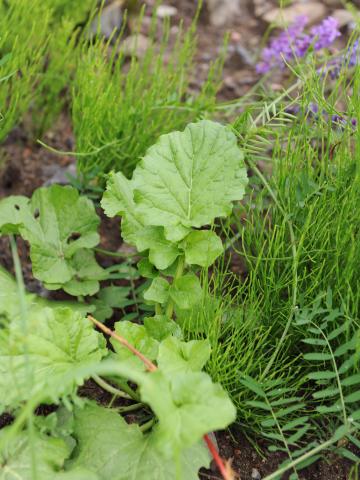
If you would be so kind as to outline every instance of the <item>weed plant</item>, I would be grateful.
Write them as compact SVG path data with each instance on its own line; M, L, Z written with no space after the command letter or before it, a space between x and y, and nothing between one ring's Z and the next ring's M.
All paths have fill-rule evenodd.
M212 111L216 103L216 94L219 86L223 59L219 58L211 67L207 79L197 94L189 95L189 86L192 76L196 43L196 32L197 14L189 30L185 30L181 24L175 40L170 47L170 24L165 21L159 34L156 13L154 13L148 39L149 43L143 55L137 56L137 40L131 52L125 52L121 45L121 34L114 46L109 47L109 43L100 38L90 48L84 46L79 66L76 73L72 104L72 114L78 158L78 169L85 179L104 174L111 170L122 170L127 176L131 173L141 157L159 135L177 129L182 129L187 123ZM140 15L138 31L143 20Z

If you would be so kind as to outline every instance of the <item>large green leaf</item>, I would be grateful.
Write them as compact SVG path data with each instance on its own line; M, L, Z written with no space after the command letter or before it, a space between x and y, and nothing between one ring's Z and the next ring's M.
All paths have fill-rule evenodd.
M161 136L156 144L149 149L144 158L134 171L133 182L135 195L136 211L146 225L155 225L167 227L180 224L185 227L200 227L211 223L214 218L230 215L233 201L242 199L247 181L242 152L238 147L236 137L229 128L214 122L205 120L188 125L183 132L177 131Z
M85 465L98 475L99 479L106 480L198 480L198 471L201 467L209 465L209 456L203 444L199 443L181 453L178 466L175 458L164 458L153 442L153 434L143 434L137 424L127 424L123 418L115 412L95 405L88 405L83 410L75 409L75 429L74 434L78 442L77 455L70 466Z
M30 244L30 254L34 276L46 284L48 288L55 289L64 287L66 291L74 295L84 295L96 293L99 288L98 280L104 278L105 274L96 263L95 259L90 249L96 246L100 240L97 230L100 221L93 204L88 198L81 196L75 188L68 186L52 185L51 187L37 189L30 201L24 197L10 197L0 202L0 232L5 233L20 233Z
M11 322L7 328L0 331L0 409L13 408L35 395L41 395L42 401L57 402L60 396L73 394L76 390L77 385L82 384L85 377L79 376L67 384L64 379L69 370L95 363L107 354L104 337L95 331L88 319L68 308L60 308L56 309L44 308L29 316L27 323L28 334L24 335L22 321Z
M76 275L76 271L71 264L71 260L76 252L83 249L95 247L100 240L97 231L99 220L92 202L84 196L80 197L77 190L71 187L66 187L54 185L48 188L40 188L34 194L31 201L31 207L33 212L37 217L30 227L26 226L22 231L22 235L29 241L31 248L31 257L34 276L47 283L67 283Z
M39 433L35 431L32 436L30 445L30 438L29 433L24 431L6 441L4 446L0 452L0 480L37 480L99 480L99 477L93 472L80 466L66 473L63 469L64 463L70 452L69 448L65 441L59 438L53 438ZM0 431L0 442L4 439L11 427L6 427ZM33 474L33 465L34 463L36 478Z

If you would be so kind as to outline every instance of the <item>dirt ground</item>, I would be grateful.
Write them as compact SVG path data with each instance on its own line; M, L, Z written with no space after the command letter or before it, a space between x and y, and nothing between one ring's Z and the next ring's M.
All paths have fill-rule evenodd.
M225 64L223 85L219 95L222 100L230 100L243 96L259 78L255 70L255 63L262 37L267 27L266 21L256 13L261 1L243 1L241 10L222 26L214 26L210 20L211 12L205 11L200 17L198 32L199 46L192 87L196 89L201 81L206 75L210 63L217 55L222 46L225 32L231 32L227 58ZM66 173L75 173L74 157L67 155L57 155L35 143L28 138L23 127L19 125L9 136L6 141L0 148L0 161L3 166L0 175L0 198L13 194L30 196L35 189L43 185L66 180ZM246 438L240 428L236 427L227 432L222 432L216 435L222 457L232 459L232 466L242 480L259 480L274 471L284 458L282 455L267 453L265 444L260 440L261 455ZM334 457L330 457L319 462L301 473L301 478L305 480L349 480L350 462ZM61 151L72 151L75 145L69 118L64 113L42 139L44 142ZM182 18L186 26L190 24L195 12L195 0L167 0L166 4L176 7L176 12L171 20L174 30ZM102 246L111 249L119 248L120 237L118 231L118 224L108 220L107 228L102 230ZM43 294L41 286L32 276L30 266L27 260L27 246L19 241L20 252L28 288ZM107 394L101 391L97 385L88 382L83 388L82 393L103 403L108 401ZM0 264L12 271L12 263L7 239L0 238ZM341 7L342 1L328 0L326 4L326 15ZM201 474L202 479L215 479L220 478L215 469ZM10 416L6 414L0 417L0 428L12 421ZM268 10L276 6L277 1L261 0ZM151 7L154 1L148 0L145 2Z

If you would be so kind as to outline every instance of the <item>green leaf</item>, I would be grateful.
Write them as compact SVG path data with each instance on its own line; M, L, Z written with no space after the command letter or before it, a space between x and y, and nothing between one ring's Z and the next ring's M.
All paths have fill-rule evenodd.
M64 291L74 296L80 296L93 295L97 293L100 287L99 281L106 279L106 271L98 265L93 251L89 249L83 249L76 252L73 257L69 262L75 273L74 277L70 281L63 284L57 285L53 283L46 283L44 284L49 290L63 287Z
M154 430L154 441L169 458L183 449L193 446L199 442L205 433L225 428L236 419L236 410L226 393L219 384L214 384L205 372L181 372L166 374L160 370L150 373L144 373L140 378L139 373L134 379L140 386L141 399L148 404L159 419L159 423Z
M324 371L312 372L307 375L308 378L312 380L323 380L332 379L336 377L336 373L332 371L326 370Z
M311 361L327 361L332 359L332 355L327 353L319 353L316 352L312 353L308 353L303 355L304 359Z
M70 453L69 447L65 441L59 438L53 438L35 431L31 438L31 447L29 442L30 436L29 432L19 432L16 436L9 436L9 440L5 440L5 444L0 453L0 463L1 467L0 476L1 480L33 480L33 459L36 470L36 480L99 480L98 476L81 465L67 472L63 471L65 461ZM0 431L0 442L4 439L12 427L6 427Z
M180 225L184 227L200 227L211 223L214 218L229 215L232 209L232 201L242 200L247 182L247 177L242 153L237 144L237 139L230 129L218 123L204 120L187 126L183 132L174 132L161 136L156 144L149 149L142 161L134 171L133 180L135 195L136 210L142 217L146 224L168 227Z
M149 258L143 258L138 262L137 267L139 272L142 277L147 278L155 278L158 274L154 266L148 259Z
M359 402L360 400L360 390L358 390L346 396L345 397L345 403L352 403Z
M19 293L17 284L14 278L5 270L0 265L0 316L3 315L13 321L17 320L20 316L21 312L21 306L19 300ZM54 301L48 300L31 293L26 292L25 297L27 311L29 315L32 315L46 307L67 307L84 315L87 313L93 312L94 308L90 305L73 302L59 301Z
M115 330L118 334L126 339L126 340L146 357L151 360L156 360L158 353L158 342L149 335L145 327L128 321L120 321L115 324ZM118 357L122 361L127 361L128 363L141 370L145 368L142 361L115 339L111 339L111 342Z
M181 246L184 250L186 263L191 265L194 264L204 267L208 267L212 265L216 259L223 253L223 247L221 239L217 236L215 232L207 230L200 231L193 231L187 236Z
M22 196L12 196L5 198L0 201L0 234L16 234L19 232L19 228L27 222L27 221L32 220L31 216L32 217L29 205L29 198Z
M93 300L92 304L96 307L95 316L99 321L103 321L109 318L113 315L113 308L124 308L133 302L127 298L130 293L131 289L129 287L110 285L112 286L105 287L101 289L97 296L97 299Z
M190 448L183 450L179 455L177 464L176 458L165 458L155 444L154 439L154 434L143 434L137 424L127 424L123 418L115 412L95 405L87 405L84 410L75 409L75 434L78 444L76 458L72 461L71 466L84 465L98 475L99 480L168 480L176 478L180 480L198 480L198 472L201 467L208 467L210 462L209 455L203 443L197 443Z
M115 173L110 173L106 190L101 201L101 205L107 216L112 217L118 215L122 216L121 233L123 240L135 246L138 232L142 230L144 226L141 216L136 211L136 206L133 197L133 185L121 172Z
M170 296L176 305L178 307L183 310L191 309L195 305L197 304L202 297L202 289L198 277L194 274L190 273L175 279L169 290Z
M122 215L121 233L124 240L129 243L136 246L139 252L149 250L149 260L160 270L166 269L174 262L180 253L175 244L168 241L165 237L163 228L154 226L145 226L143 216L137 211L137 207L133 197L134 181L128 180L121 172L110 175L104 195L101 204L106 214L111 217L118 215Z
M188 342L184 342L174 337L170 337L161 342L159 347L158 364L162 371L166 372L168 374L191 371L200 371L206 364L210 357L211 350L210 343L206 340L193 340Z
M44 401L56 403L60 396L73 394L76 390L77 386L82 384L85 377L79 376L68 384L64 381L64 377L68 371L79 367L98 362L107 353L103 336L96 332L88 319L68 308L59 308L55 309L45 308L36 312L28 318L28 334L24 337L22 322L13 322L8 329L0 330L0 410L9 407L14 408L38 393Z
M144 293L144 298L146 301L163 304L167 301L169 294L169 290L170 286L168 282L164 278L160 277L155 277L150 286Z
M318 399L333 397L334 396L339 395L339 389L337 388L330 388L322 390L321 390L313 394L313 398Z
M248 376L245 377L240 379L240 382L246 387L258 395L263 398L266 398L266 395L264 391L258 382L252 378Z
M176 337L180 339L182 338L182 331L180 327L176 322L169 318L164 315L156 315L153 317L148 317L144 318L144 325L149 335L156 340L161 341L165 339L170 336Z
M360 374L355 374L348 377L347 377L341 381L341 385L344 387L349 386L360 384Z
M181 252L179 250L176 244L172 243L165 239L164 233L164 229L160 227L154 227L150 226L137 231L135 244L139 252L142 252L149 249L149 261L159 270L163 270L172 265Z

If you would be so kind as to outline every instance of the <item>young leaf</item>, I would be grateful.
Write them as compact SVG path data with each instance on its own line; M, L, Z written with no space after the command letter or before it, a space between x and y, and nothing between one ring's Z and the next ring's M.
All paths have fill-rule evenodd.
M230 215L233 201L242 199L247 181L242 152L238 147L236 137L229 128L214 122L205 120L188 125L183 132L174 132L161 136L156 144L149 149L142 161L136 168L133 176L136 210L140 214L147 225L155 225L167 227L180 224L184 227L200 227L211 223L214 218Z
M118 215L122 216L122 223L121 227L122 238L127 242L135 246L138 232L142 230L144 226L141 216L136 211L136 206L133 197L133 185L121 172L115 173L110 173L106 190L101 201L101 205L107 216L112 217Z
M183 342L174 337L170 337L160 343L158 358L157 358L159 367L163 371L169 374L190 371L200 371L205 365L210 358L211 348L209 342L206 340L195 340L187 342Z
M206 268L213 264L216 259L223 253L223 246L220 238L216 234L215 232L208 230L203 230L201 231L194 231L189 234L181 245L185 252L185 257L186 263L198 265Z
M165 339L170 336L176 337L180 339L182 338L182 331L180 327L176 322L169 318L164 315L156 315L153 317L148 317L144 318L144 325L149 335L156 340L161 341Z
M74 435L78 443L75 457L71 463L72 467L84 465L97 475L99 480L167 480L175 478L182 480L198 480L198 472L201 467L208 467L210 460L205 445L201 442L179 453L177 466L176 459L172 458L167 459L161 453L161 449L157 448L153 440L154 434L143 434L137 424L127 424L125 420L114 411L93 404L86 406L83 410L75 409L75 428Z
M144 299L150 302L160 303L164 303L168 300L169 292L170 285L165 279L160 277L155 277L150 286L144 293Z
M181 253L176 245L165 239L164 233L164 229L160 227L152 227L148 226L137 232L135 244L137 248L140 252L147 250L149 250L149 260L159 270L163 270L169 267Z
M226 393L219 384L214 384L206 373L200 372L182 372L165 374L160 370L143 374L134 379L140 386L141 399L150 406L159 419L159 423L154 432L154 440L158 446L169 458L184 449L196 445L201 439L203 435L214 430L223 429L235 420L236 410Z
M123 337L150 360L154 360L157 358L158 350L158 342L149 335L145 327L128 321L120 321L115 324L115 330L119 335ZM125 360L132 365L137 368L143 369L144 367L143 363L131 352L117 341L116 339L111 339L111 342L117 355L120 360L125 361Z
M175 279L169 290L170 296L178 308L185 310L191 309L195 305L197 304L199 300L202 296L202 289L198 277L194 274L190 273Z

